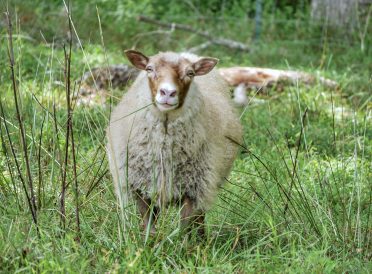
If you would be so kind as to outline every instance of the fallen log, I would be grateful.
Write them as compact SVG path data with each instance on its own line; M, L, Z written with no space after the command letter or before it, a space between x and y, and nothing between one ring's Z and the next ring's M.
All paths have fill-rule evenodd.
M300 83L308 85L312 85L319 83L329 88L334 89L338 86L335 81L319 76L318 77L308 73L300 71L284 70L279 70L267 68L247 67L230 67L228 68L220 68L219 71L221 75L234 89L234 99L237 104L242 105L247 104L248 100L246 93L247 93L247 89L265 90L268 88L275 88L278 90L282 90L284 86Z
M291 81L294 83L300 82L306 84L311 85L318 82L330 88L336 88L338 84L334 81L330 80L323 77L317 77L311 74L304 72L300 71L286 70L280 70L267 68L247 67L230 67L228 68L220 68L219 71L222 77L232 86L236 86L243 83L248 87L254 87L259 88L271 85L278 82L283 81Z
M131 66L123 64L114 65L103 67L97 67L92 69L84 74L78 82L79 91L75 98L78 105L91 105L100 104L104 103L106 96L106 91L110 89L123 89L128 83L136 78L139 73L139 70Z

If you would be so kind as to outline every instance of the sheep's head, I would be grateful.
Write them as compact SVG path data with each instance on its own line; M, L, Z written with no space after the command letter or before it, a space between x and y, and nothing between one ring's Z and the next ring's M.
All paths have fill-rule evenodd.
M169 52L165 53L160 53L149 58L140 52L132 50L127 50L125 53L130 62L136 67L147 72L151 93L153 101L158 109L163 112L170 111L182 107L193 79L196 76L204 75L210 72L218 62L218 59L208 57L200 58L197 62L192 62L178 54Z

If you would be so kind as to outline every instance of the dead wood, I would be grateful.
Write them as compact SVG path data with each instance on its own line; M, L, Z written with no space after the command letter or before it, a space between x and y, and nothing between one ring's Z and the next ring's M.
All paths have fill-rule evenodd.
M333 81L320 76L316 76L305 72L300 71L284 70L279 70L267 68L247 67L231 67L227 68L220 68L219 71L221 75L230 85L235 87L243 84L247 88L261 88L273 86L278 83L283 84L290 84L301 83L305 84L310 85L316 84L318 82L329 88L333 89L337 87L337 83Z
M130 66L122 64L118 64L120 65L116 65L101 67L97 67L85 73L79 81L78 80L79 92L75 98L78 105L88 105L103 104L105 100L106 95L106 91L110 89L124 89L128 83L136 78L139 73L139 70Z

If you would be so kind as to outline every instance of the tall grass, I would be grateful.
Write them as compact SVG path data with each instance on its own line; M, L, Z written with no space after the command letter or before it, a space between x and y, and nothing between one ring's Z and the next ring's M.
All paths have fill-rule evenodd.
M38 44L25 40L20 33L21 26L12 27L11 22L17 22L14 15L7 23L8 34L1 38L9 43L1 49L1 53L9 52L9 65L3 68L0 98L1 123L0 128L2 149L0 187L0 269L5 272L23 271L106 272L199 272L369 272L371 265L371 164L372 135L369 89L370 80L362 78L361 94L356 101L350 95L355 88L351 79L362 76L351 70L320 70L324 74L332 75L340 82L340 90L331 92L318 85L311 87L297 85L273 96L257 94L248 107L241 110L241 120L245 128L241 152L230 175L221 189L216 205L207 215L207 238L202 242L193 233L189 239L179 232L179 209L170 208L165 210L158 221L158 233L152 238L140 229L140 220L133 204L122 210L130 219L129 229L123 230L125 219L118 205L107 168L104 131L112 106L117 103L123 91L110 89L110 99L104 105L76 107L74 95L79 87L74 81L93 66L118 62L122 55L115 46L106 48L103 30L100 25L100 45L90 45L79 39L74 21L65 16L70 36L62 46L59 42ZM243 54L212 47L205 54L223 56L222 65L247 64L283 50L281 42L269 44L273 49L263 46L248 61ZM352 53L353 49L343 51L348 59L345 63L351 67L359 65L369 69L360 53ZM289 62L291 66L299 66L309 61L305 57L296 63ZM324 52L333 66L329 51L324 43ZM276 66L287 66L285 60L279 59ZM310 54L316 64L317 48ZM175 50L185 47L172 41ZM187 42L189 37L176 34ZM302 56L297 50L294 55Z

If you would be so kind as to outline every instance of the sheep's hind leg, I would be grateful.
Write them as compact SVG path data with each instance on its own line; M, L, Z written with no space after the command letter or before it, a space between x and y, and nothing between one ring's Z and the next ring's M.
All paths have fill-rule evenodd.
M155 228L155 224L157 217L158 213L158 209L154 206L152 210L151 207L151 200L149 199L144 198L137 193L136 197L137 203L137 207L142 217L142 223L144 231L146 231L150 225L150 234L154 235L156 232Z

